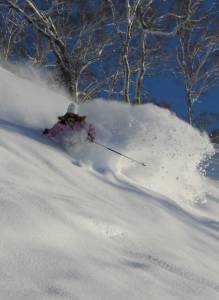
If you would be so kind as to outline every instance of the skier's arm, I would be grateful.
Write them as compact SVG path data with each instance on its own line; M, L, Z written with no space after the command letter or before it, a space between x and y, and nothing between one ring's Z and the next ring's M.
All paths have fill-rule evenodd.
M67 125L60 122L56 123L51 129L47 129L47 127L43 132L43 134L49 138L51 138L55 137L61 133L63 133L67 128L68 130L68 126Z

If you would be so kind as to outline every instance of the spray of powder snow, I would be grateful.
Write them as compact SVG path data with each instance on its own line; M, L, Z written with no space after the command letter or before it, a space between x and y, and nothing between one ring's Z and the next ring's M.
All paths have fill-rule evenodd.
M205 178L200 167L201 163L211 156L214 152L213 146L209 141L208 137L179 119L173 114L166 110L150 104L138 106L132 106L112 101L110 102L98 100L85 104L80 107L80 112L88 116L90 121L94 123L97 129L97 140L110 147L146 164L147 166L143 167L126 159L114 154L95 145L90 145L90 148L80 147L71 149L71 153L76 158L91 164L96 168L101 170L105 168L124 175L139 184L150 189L180 201L203 201L205 198Z
M10 72L0 67L0 117L1 121L5 121L20 126L24 126L39 129L50 126L57 121L57 116L65 112L66 107L69 102L65 94L57 90L53 92L45 83L45 79L32 69L32 74L30 69L21 68L16 70L24 76L27 75L30 80L29 81L18 77Z
M205 178L200 170L200 165L205 159L213 154L214 150L207 136L194 129L167 110L159 108L151 104L133 107L129 105L111 101L96 100L80 106L79 113L88 117L88 121L95 125L97 132L97 141L138 160L146 163L148 167L143 167L94 144L87 143L72 147L68 147L68 142L64 145L73 158L91 166L99 171L119 173L138 184L177 200L194 201L203 200L205 195ZM0 102L0 119L15 124L35 129L52 126L58 115L65 113L69 100L65 96L50 90L43 82L32 83L17 77L4 69L0 69L0 87L1 91Z

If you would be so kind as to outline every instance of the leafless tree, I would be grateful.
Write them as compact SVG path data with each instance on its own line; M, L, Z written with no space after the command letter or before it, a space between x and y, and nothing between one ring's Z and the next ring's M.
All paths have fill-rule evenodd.
M115 27L117 33L120 39L123 50L122 59L124 66L124 74L125 72L124 81L124 98L127 103L130 103L130 97L129 93L130 85L130 81L131 73L129 61L129 51L130 43L132 36L133 25L135 20L136 13L139 3L140 5L141 0L136 0L131 8L130 1L128 0L125 1L125 11L126 9L125 18L125 22L126 30L122 31L120 27L120 23L117 19L116 7L115 6L112 0L108 0L108 2L111 8L112 12L113 20ZM123 21L122 24L124 24Z
M176 34L176 27L170 30L171 26L175 26L174 19L168 13L162 14L162 9L163 1L142 1L138 8L137 13L136 19L139 25L138 29L139 35L139 41L138 45L139 49L138 56L136 72L137 73L135 85L135 103L140 104L142 103L142 90L144 77L146 72L151 73L152 70L156 69L160 71L162 69L161 65L165 62L167 54L164 49L164 45L168 39Z
M19 45L21 38L23 35L24 24L22 23L18 24L17 19L13 10L11 9L7 10L3 8L0 12L0 42L1 46L0 51L1 62L3 63L8 61L9 59L10 54L12 53L14 54L18 52Z
M74 17L72 11L72 1L50 1L51 5L47 8L43 10L36 6L34 2L30 0L24 0L19 3L13 0L6 0L10 8L12 8L29 23L39 36L39 33L45 40L49 41L50 48L47 50L52 52L55 57L55 65L59 67L59 71L69 93L76 102L85 100L93 95L97 89L101 87L101 83L96 80L92 80L92 73L89 67L103 57L103 52L109 43L109 39L103 35L101 41L96 38L96 35L101 32L101 27L103 24L103 19L92 16L92 23L89 18L89 12L86 10L86 15L82 12L80 16L80 27L75 26L74 21ZM84 82L90 75L90 81L85 90L81 90L79 86L82 76ZM80 1L78 5L82 5L84 1ZM35 52L39 54L39 50ZM99 10L103 9L101 6Z
M188 117L188 121L191 125L193 122L193 104L202 97L205 92L214 85L219 83L219 34L217 26L219 20L217 3L210 1L207 5L205 0L186 0L181 3L180 8L181 15L183 16L184 21L183 25L178 32L179 44L177 51L177 60L184 80Z
M119 68L115 74L113 82L113 88L115 85L115 81L122 75L124 75L124 83L123 92L124 98L127 103L133 103L130 99L130 88L133 77L135 78L134 87L135 93L133 102L139 104L142 102L142 87L145 76L146 70L148 71L155 61L163 55L162 48L163 45L167 39L175 36L181 25L180 18L172 9L172 5L169 6L167 11L165 7L165 1L161 0L126 0L123 4L123 10L125 14L119 17L118 15L120 12L116 7L115 0L107 0L111 8L112 14L113 24L119 38L121 44L122 50ZM121 71L122 67L124 71Z

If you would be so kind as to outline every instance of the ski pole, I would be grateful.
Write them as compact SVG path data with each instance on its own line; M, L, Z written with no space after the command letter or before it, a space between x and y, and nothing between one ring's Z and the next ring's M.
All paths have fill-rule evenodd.
M100 146L110 151L115 153L128 159L132 161L145 167L146 166L147 166L146 164L138 161L134 159L119 152L100 143L95 141L92 142L95 143L95 144Z

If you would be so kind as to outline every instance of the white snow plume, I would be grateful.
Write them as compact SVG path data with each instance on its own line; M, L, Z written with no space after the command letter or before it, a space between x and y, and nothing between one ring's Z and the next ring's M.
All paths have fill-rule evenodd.
M100 172L112 172L120 173L130 180L134 180L138 184L177 200L196 201L205 199L205 179L199 169L200 163L207 157L213 154L213 148L207 136L194 129L167 110L159 108L151 104L136 106L132 106L112 101L95 100L80 106L79 113L87 115L90 122L94 124L97 130L97 141L137 160L146 163L146 167L141 166L108 150L93 144L83 144L67 149L73 158L89 165ZM37 129L41 129L52 126L58 116L66 111L69 101L66 97L49 89L45 84L30 82L20 78L1 68L0 73L0 119L15 124Z
M205 178L200 170L200 164L214 153L214 149L207 136L187 124L165 109L160 108L151 104L136 106L132 106L116 102L97 100L83 105L79 108L81 113L87 115L89 120L94 123L97 129L97 141L141 162L144 162L147 166L143 167L129 160L102 148L91 144L89 148L79 146L71 150L72 155L78 159L91 164L96 168L121 173L129 178L134 180L138 183L154 191L157 191L176 200L203 201L205 197Z
M37 128L39 129L43 127L49 126L56 121L56 117L61 114L64 113L70 100L65 97L64 93L52 90L43 82L45 82L44 78L40 79L37 75L28 71L29 80L23 79L0 67L0 116L1 120L7 121L11 123L32 128ZM21 73L25 75L25 68L21 69ZM32 73L32 78L30 77Z

